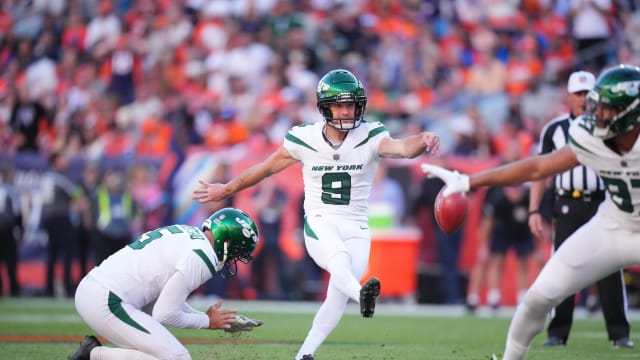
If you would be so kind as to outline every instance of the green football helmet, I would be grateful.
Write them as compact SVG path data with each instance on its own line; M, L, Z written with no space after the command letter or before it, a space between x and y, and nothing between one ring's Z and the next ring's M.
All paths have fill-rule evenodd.
M364 88L355 75L348 71L343 69L337 69L329 72L322 77L318 84L317 91L317 106L325 121L329 125L337 129L345 131L358 127L361 123L363 119L367 101ZM334 118L329 106L329 104L351 102L355 103L355 111L354 118Z
M586 110L584 116L590 130L594 136L606 140L634 129L640 123L640 68L629 65L618 65L604 71L597 79L593 90L588 93Z
M213 238L213 248L218 259L216 271L220 272L221 276L226 277L235 275L237 270L237 260L248 264L253 258L253 253L258 244L259 238L258 228L254 221L244 211L231 207L218 210L206 219L202 225L202 231L210 230Z

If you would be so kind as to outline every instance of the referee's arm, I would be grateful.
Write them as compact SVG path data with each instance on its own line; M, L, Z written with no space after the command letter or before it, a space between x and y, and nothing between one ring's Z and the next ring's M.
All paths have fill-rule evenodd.
M537 240L544 238L543 225L543 221L542 217L540 213L540 205L545 189L545 180L537 180L531 182L530 192L528 222L529 227L531 232Z
M531 232L536 240L540 240L544 238L544 231L543 220L540 211L541 202L545 191L546 185L545 186L546 179L531 181L529 201L529 205L528 224ZM538 154L545 154L554 151L555 147L552 137L551 127L547 124L544 128L540 136L540 142Z

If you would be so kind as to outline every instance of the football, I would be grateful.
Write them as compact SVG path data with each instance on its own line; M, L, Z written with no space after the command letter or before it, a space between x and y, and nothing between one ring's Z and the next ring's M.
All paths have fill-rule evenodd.
M437 195L434 207L434 213L437 224L447 234L456 231L461 226L465 219L468 211L468 199L465 193L456 193L445 197L443 194L444 186Z

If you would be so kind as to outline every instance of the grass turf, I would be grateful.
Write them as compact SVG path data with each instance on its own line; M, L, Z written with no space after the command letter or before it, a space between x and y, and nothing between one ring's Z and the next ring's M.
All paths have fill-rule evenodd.
M363 319L357 313L357 309L351 307L338 326L316 353L316 359L361 360L489 359L492 353L501 353L510 317L506 316L468 316L461 312L444 311L447 315L439 315L437 309L428 314L412 311L388 311L380 305L374 319ZM261 306L260 302L226 302L225 307L236 308L246 315L264 320L266 324L250 333L230 334L219 331L195 330L172 330L186 345L194 359L293 359L308 330L318 304L309 304L304 311L292 311L294 304L282 303ZM34 360L64 359L75 350L83 335L92 333L75 312L72 301L41 299L0 299L0 358ZM626 359L639 358L640 351L635 349L613 350L607 339L601 315L590 319L575 320L568 348L548 348L542 346L543 334L536 338L528 358L551 360Z

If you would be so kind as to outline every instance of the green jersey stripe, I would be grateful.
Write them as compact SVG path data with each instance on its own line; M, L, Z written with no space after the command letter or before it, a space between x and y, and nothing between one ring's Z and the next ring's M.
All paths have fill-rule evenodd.
M578 126L588 132L591 133L591 130L586 125L584 122L580 122L579 124L578 122Z
M215 267L212 263L211 261L201 249L194 249L193 251L200 257L209 269L211 271L212 275L215 275L216 273Z
M306 235L317 240L318 240L318 238L314 231L312 230L307 221L305 216L304 223L304 231Z
M579 144L575 139L575 138L570 135L569 136L569 142L575 146L585 151L594 155L597 155L593 153L593 152Z
M285 135L285 139L290 141L292 142L308 148L309 149L317 152L317 150L311 146L306 143L302 140L295 136L290 133L288 133Z
M108 306L111 312L118 318L124 322L132 327L148 334L150 334L150 332L142 326L132 319L122 306L122 300L115 294L113 292L109 292L108 301Z
M367 137L361 142L355 146L353 147L356 148L365 144L372 138L381 133L387 131L386 127L384 126L380 126L370 131Z

